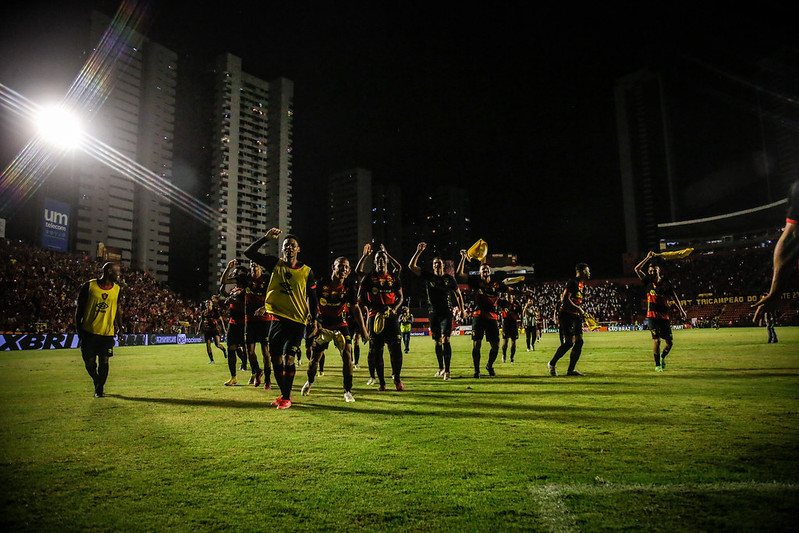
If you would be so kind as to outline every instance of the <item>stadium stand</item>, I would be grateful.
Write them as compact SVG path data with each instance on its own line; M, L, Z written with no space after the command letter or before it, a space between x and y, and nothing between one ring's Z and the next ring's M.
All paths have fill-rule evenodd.
M78 290L84 282L99 275L101 262L81 255L62 253L41 249L23 242L0 239L0 256L5 258L0 264L0 294L2 294L3 312L0 316L0 333L74 333L73 321ZM200 313L198 304L185 301L177 294L145 272L136 271L123 267L122 278L123 291L120 306L123 310L123 325L127 333L171 333L184 331L188 322L193 328Z

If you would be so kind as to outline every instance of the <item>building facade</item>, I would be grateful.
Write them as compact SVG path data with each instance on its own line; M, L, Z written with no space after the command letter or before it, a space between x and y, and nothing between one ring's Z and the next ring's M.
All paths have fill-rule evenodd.
M221 217L217 227L212 229L210 237L209 286L216 287L220 274L230 260L243 258L243 252L252 242L263 236L270 227L278 227L285 233L291 232L293 108L293 82L282 78L268 82L242 71L242 59L230 54L218 57L214 73L212 137L210 144L211 158L211 185L209 195L211 204ZM268 253L277 254L278 243L270 243L263 250Z
M111 83L113 87L92 121L89 129L93 135L118 152L141 165L161 179L171 182L172 172L177 53L138 35L129 41L136 44L126 47L105 83ZM150 272L159 280L166 281L169 267L170 232L169 205L166 200L136 184L131 178L92 158L80 158L72 170L76 196L76 225L73 249L93 257L102 249L111 250L134 268ZM111 20L96 12L91 16L90 43L99 43Z

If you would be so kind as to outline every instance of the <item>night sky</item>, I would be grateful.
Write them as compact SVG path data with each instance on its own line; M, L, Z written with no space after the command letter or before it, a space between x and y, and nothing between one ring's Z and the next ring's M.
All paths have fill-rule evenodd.
M267 80L282 76L295 81L294 203L295 231L302 239L305 258L324 257L325 178L333 172L355 166L371 169L374 180L398 183L414 193L436 182L462 185L472 191L474 236L488 240L490 252L514 252L524 264L535 263L542 278L569 276L576 261L589 262L596 277L620 275L624 240L613 90L617 77L683 55L734 64L796 38L790 15L758 4L756 13L680 10L675 4L647 4L638 11L608 7L584 9L573 4L543 9L527 2L483 3L468 9L454 3L250 2L230 0L204 8L201 3L153 2L149 36L182 55L232 53L243 58L243 70ZM65 19L35 3L3 13L3 48L42 32L23 30L33 20L61 22ZM116 2L87 2L112 15ZM43 46L39 53L55 53ZM2 62L12 61L4 52Z

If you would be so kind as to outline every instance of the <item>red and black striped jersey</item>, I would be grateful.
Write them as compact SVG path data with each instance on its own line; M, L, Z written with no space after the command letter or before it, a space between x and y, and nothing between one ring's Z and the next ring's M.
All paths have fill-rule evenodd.
M577 278L572 278L567 284L562 297L561 305L558 311L579 316L581 312L574 306L582 306L584 299L584 283Z
M378 313L382 312L396 304L399 298L399 292L402 287L400 278L388 273L384 274L378 274L374 272L365 277L361 285L361 299L365 305L369 306L369 316L373 316Z
M650 282L647 294L647 318L669 319L669 300L672 294L672 286L668 280L663 279L659 282L649 279L646 280Z
M357 301L357 293L353 284L348 282L340 283L334 280L329 280L317 286L318 304L319 313L317 318L324 328L333 328L347 326L347 319Z
M492 278L488 281L484 281L480 276L472 275L468 277L468 284L473 293L473 297L475 305L475 309L472 314L476 317L491 319L495 320L499 318L499 312L497 306L502 285Z

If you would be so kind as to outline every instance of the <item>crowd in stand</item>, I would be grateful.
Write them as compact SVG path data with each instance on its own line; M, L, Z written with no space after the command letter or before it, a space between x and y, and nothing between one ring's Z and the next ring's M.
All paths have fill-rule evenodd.
M0 315L0 332L21 332L74 333L73 320L76 296L81 284L99 274L100 264L98 260L80 255L48 251L25 243L0 239L0 289L3 311ZM693 255L686 259L668 263L666 271L681 299L689 300L705 296L719 297L760 294L769 285L771 272L771 249L756 248L743 251ZM201 313L199 303L187 301L147 273L123 268L122 279L123 288L122 295L123 323L126 333L164 333L187 332L193 329ZM603 324L643 324L645 320L644 287L636 281L627 283L593 280L586 287L585 309ZM560 282L520 283L513 288L522 292L521 303L532 299L542 318L550 323L557 309L566 279ZM733 318L726 318L737 306L708 305L687 307L689 318L698 326L718 324L718 316L723 318L722 325L745 325L751 316L748 303L737 305L741 312ZM799 323L799 298L782 303L783 324ZM789 290L799 291L799 275L794 271L788 285ZM470 324L470 318L456 311L455 320L457 324ZM473 308L470 291L464 290L464 298L467 311ZM417 316L424 316L424 309L413 310Z
M84 282L99 275L101 264L98 260L76 254L61 253L42 249L25 243L0 239L0 281L3 311L0 315L0 332L17 333L74 333L75 302L78 291ZM123 325L126 333L169 333L185 330L187 324L195 325L200 314L199 306L183 300L178 295L146 273L123 268L121 283L123 287L120 306L123 310Z

